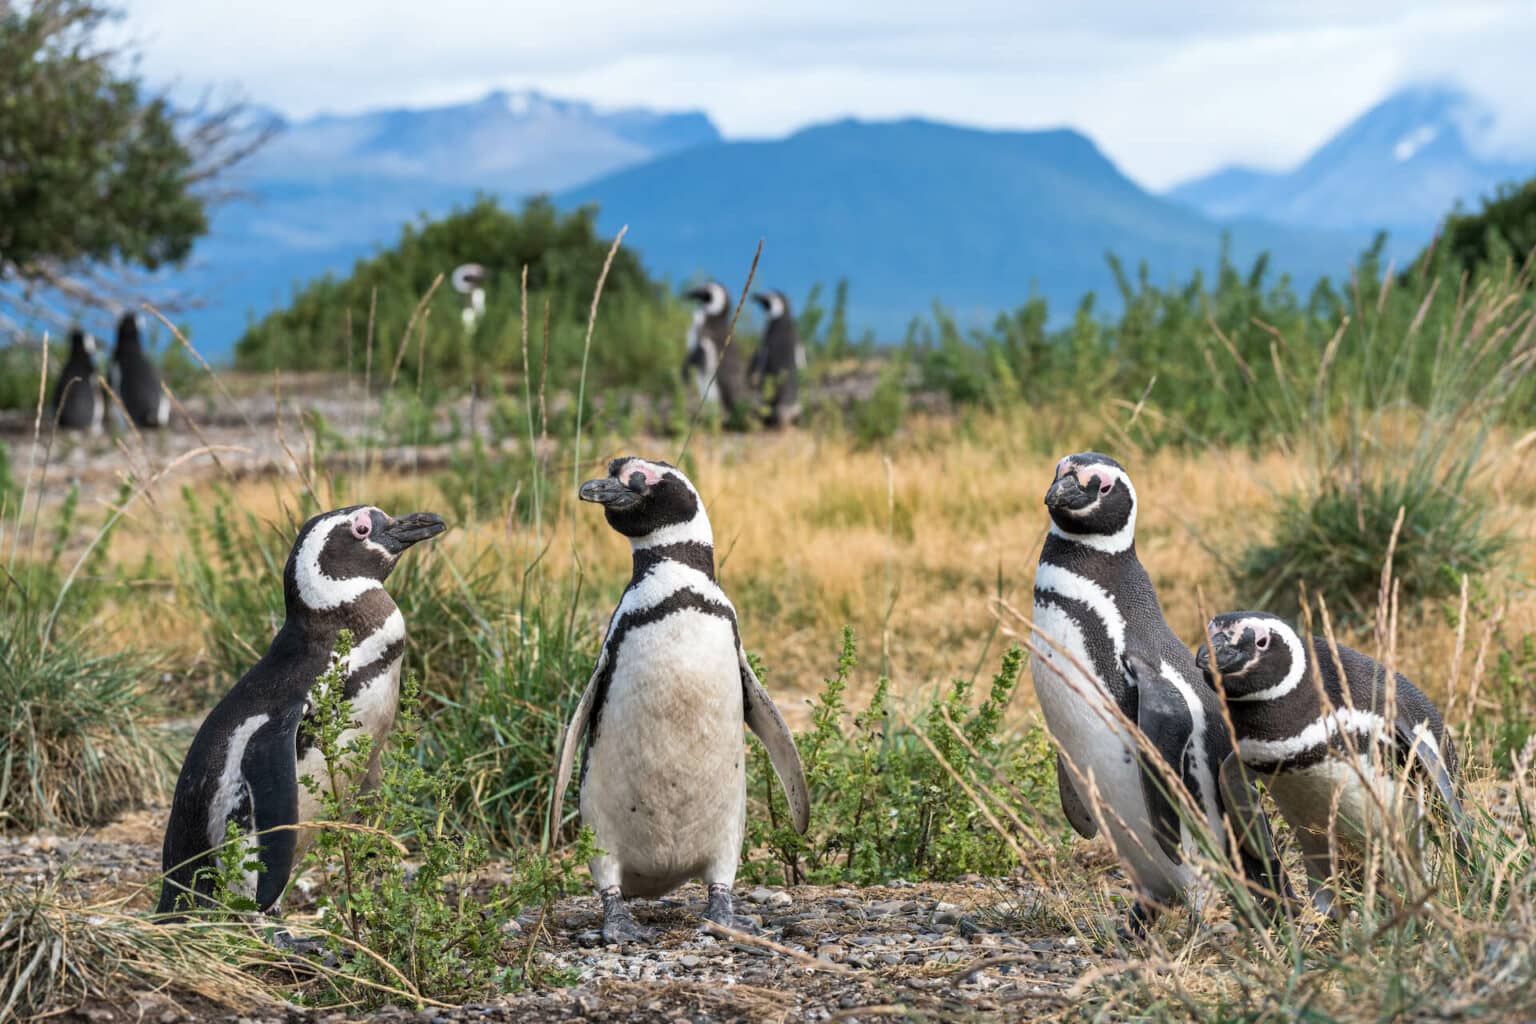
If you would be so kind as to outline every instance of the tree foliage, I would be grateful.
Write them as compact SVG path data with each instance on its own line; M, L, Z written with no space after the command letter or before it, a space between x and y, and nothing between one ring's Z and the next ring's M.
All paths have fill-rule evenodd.
M521 272L528 270L530 368L536 375L543 360L545 305L549 316L549 367L553 380L568 380L568 370L580 364L591 297L612 243L597 234L594 207L563 214L547 197L528 200L520 212L507 211L489 196L439 219L405 225L397 244L357 263L344 279L328 275L303 286L290 305L253 324L235 345L237 367L264 370L372 370L373 378L387 382L403 359L414 372L419 352L429 382L467 382L522 369ZM621 246L608 273L601 302L600 333L593 341L592 366L602 377L645 387L676 374L688 315L648 277L636 253ZM461 318L465 299L450 288L447 275L462 262L480 263L488 271L486 310L470 331Z
M56 306L116 308L144 297L143 285L126 274L130 267L150 271L182 262L208 227L209 181L264 141L267 131L244 122L244 108L238 104L191 112L175 109L166 98L150 94L134 71L130 56L101 43L102 32L116 13L98 0L0 0L0 319L42 317L59 322Z
M1519 267L1536 249L1536 178L1521 185L1504 187L1475 214L1456 211L1447 219L1440 238L1429 254L1436 250L1454 265L1470 272L1483 265L1511 260Z

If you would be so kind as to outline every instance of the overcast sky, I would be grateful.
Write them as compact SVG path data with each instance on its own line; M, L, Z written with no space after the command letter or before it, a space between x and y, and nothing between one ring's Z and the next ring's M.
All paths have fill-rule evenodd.
M991 127L1074 126L1086 132L1130 175L1156 189L1232 161L1282 169L1296 162L1343 124L1399 85L1425 80L1458 82L1487 99L1500 118L1492 146L1536 153L1536 0L1347 0L1282 3L1259 0L1051 0L886 0L852 3L786 0L739 14L716 0L436 0L418 5L379 0L273 0L225 4L194 0L128 0L121 28L141 51L145 76L185 94L213 86L296 117L385 106L423 106L476 98L493 87L530 88L603 104L705 109L731 138L773 136L827 118L920 115Z

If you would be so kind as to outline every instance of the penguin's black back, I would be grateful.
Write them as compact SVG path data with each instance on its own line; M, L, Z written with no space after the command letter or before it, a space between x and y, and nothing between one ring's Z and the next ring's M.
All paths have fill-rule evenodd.
M1281 698L1262 701L1229 701L1235 726L1244 740L1278 741L1292 738L1326 713L1313 673L1315 665L1330 711L1351 706L1385 716L1387 709L1383 685L1387 669L1380 662L1347 646L1337 645L1337 660L1325 636L1312 636L1305 675L1295 689ZM1435 704L1415 685L1400 673L1394 673L1395 717L1415 723L1426 722L1452 780L1460 779L1459 764L1453 741ZM1285 762L1288 770L1314 765L1352 742L1337 734L1331 741ZM1408 751L1399 743L1395 752L1399 762L1408 756ZM1396 723L1387 720L1383 733L1390 738ZM1360 749L1357 737L1353 746Z
M716 385L727 413L734 412L746 398L745 365L740 354L740 338L732 338L727 348L726 342L730 334L732 311L729 301L719 314L707 315L699 331L701 340L707 339L719 355L719 362L716 374Z
M132 421L139 427L156 427L164 425L162 414L165 400L158 371L143 351L136 320L131 313L125 313L119 323L116 346L113 355L118 396Z
M189 749L178 778L162 850L162 870L167 874L156 913L170 913L177 909L177 897L186 890L195 891L201 903L213 895L211 881L196 877L200 869L213 866L210 845L210 816L226 763L231 735L246 721L262 713L270 716L249 743L240 769L248 780L265 772L296 774L297 758L294 744L310 688L329 663L331 646L290 619L278 633L267 653L235 684L202 723ZM231 816L243 832L253 830L257 809L246 804L235 808ZM252 758L253 750L273 750L278 740L287 758ZM287 877L263 881L281 893Z
M71 334L71 351L54 389L51 405L61 428L79 430L88 429L98 422L98 411L101 398L96 386L94 362L86 346L84 333L76 329Z

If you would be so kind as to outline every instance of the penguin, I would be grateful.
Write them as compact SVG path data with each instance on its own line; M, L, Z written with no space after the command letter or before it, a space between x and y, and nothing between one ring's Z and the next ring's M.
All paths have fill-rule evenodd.
M59 427L72 430L87 430L94 435L100 433L104 417L105 403L97 383L94 360L95 342L93 338L77 327L70 333L70 354L55 387L52 402L56 422Z
M1371 839L1386 834L1389 813L1421 818L1426 807L1416 785L1405 788L1404 768L1435 789L1454 828L1457 848L1465 856L1466 814L1459 800L1460 768L1454 743L1434 703L1403 675L1394 673L1389 687L1387 669L1371 657L1318 636L1307 642L1285 621L1266 612L1238 611L1213 617L1195 659L1211 691L1224 694L1244 767L1263 782L1301 846L1313 904L1324 915L1332 912L1336 898L1327 881L1334 876L1329 837L1359 865Z
M714 280L687 293L685 297L697 303L688 335L683 374L693 376L702 401L711 402L718 398L728 419L733 418L745 402L747 391L738 344L734 339L728 347L725 342L730 335L732 315L729 293L724 286Z
M134 424L141 428L162 428L169 422L169 401L162 388L159 373L143 351L137 319L131 312L124 312L119 321L115 346L112 358L112 386Z
M1063 808L1075 831L1089 839L1103 830L1131 878L1137 894L1125 930L1140 937L1156 914L1182 896L1201 901L1191 855L1201 838L1191 828L1192 813L1181 814L1177 790L1185 789L1202 825L1270 906L1288 890L1253 784L1226 764L1234 746L1215 696L1203 683L1193 655L1171 630L1135 548L1137 497L1129 475L1113 458L1090 452L1063 457L1045 498L1051 522L1034 581L1034 626L1048 641L1031 663L1035 691L1057 749L1057 780ZM1151 750L1138 743L1131 729L1139 731ZM1229 834L1237 839L1236 850L1227 850Z
M798 372L806 367L806 356L787 297L779 290L753 294L753 299L764 309L767 320L762 342L754 356L750 369L749 377L753 385L767 391L772 380L771 407L764 419L768 425L782 428L793 424L801 413L798 389Z
M602 505L608 525L631 541L634 571L611 619L594 671L561 740L549 825L551 839L557 832L577 744L586 739L580 777L581 821L593 829L600 853L589 866L603 906L603 939L610 944L647 939L624 901L626 897L659 898L690 879L700 878L709 888L705 920L751 932L756 925L733 914L732 890L745 830L745 753L742 722L761 739L785 793L794 829L803 834L809 823L809 796L795 740L746 658L734 609L716 580L711 526L699 494L681 470L666 463L625 456L610 463L607 476L582 483L579 498Z
M398 711L400 668L407 636L403 617L383 585L399 558L412 546L445 530L441 517L424 512L393 518L373 506L353 506L314 516L302 528L284 568L285 621L265 654L229 691L202 723L186 755L175 789L161 856L165 878L156 913L169 914L209 904L213 884L205 872L233 822L245 836L246 848L263 867L244 876L245 892L263 913L270 913L286 886L292 868L308 845L308 834L288 827L319 818L322 800L300 781L307 777L324 784L328 776L322 756L302 723L314 715L310 690L330 665L339 630L351 630L354 644L345 664L345 691L356 720L338 739L342 750L364 731L374 737L370 763L359 781L364 789L378 785L380 753Z

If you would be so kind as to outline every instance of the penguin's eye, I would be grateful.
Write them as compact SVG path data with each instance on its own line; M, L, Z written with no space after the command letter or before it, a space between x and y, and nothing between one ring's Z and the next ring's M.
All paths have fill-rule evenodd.
M1269 636L1260 636L1256 641L1256 648L1261 651L1266 650L1269 645Z
M1102 495L1108 495L1112 490L1114 485L1112 481L1100 483L1099 492Z
M372 526L371 517L368 513L360 513L353 521L351 527L351 531L354 536L359 539L365 539L370 535Z
M644 473L637 470L631 474L627 484L628 488L637 493L644 493L646 489L646 479Z

